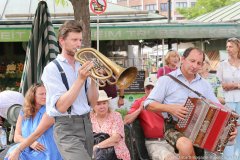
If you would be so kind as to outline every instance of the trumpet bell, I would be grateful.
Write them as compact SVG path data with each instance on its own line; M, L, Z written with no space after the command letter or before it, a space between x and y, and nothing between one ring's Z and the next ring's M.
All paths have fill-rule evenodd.
M130 68L123 69L122 73L119 76L117 80L116 86L117 85L119 89L125 89L127 88L135 81L137 74L138 71L136 67L128 67Z

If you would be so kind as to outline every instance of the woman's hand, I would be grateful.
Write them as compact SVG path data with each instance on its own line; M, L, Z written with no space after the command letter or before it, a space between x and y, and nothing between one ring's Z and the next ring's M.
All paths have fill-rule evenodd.
M93 152L92 159L93 159L97 158L94 156L96 156L96 152L98 148L99 150L99 146L98 145L94 145L93 148Z
M7 154L5 158L7 158L9 160L18 160L19 158L19 156L21 152L19 148L18 147L16 148L9 154Z
M30 147L35 150L38 151L44 151L45 149L44 145L43 145L40 143L36 141L35 141Z
M93 148L93 152L95 152L98 148L99 150L99 146L98 145L94 145Z
M228 91L238 89L238 84L236 83L222 83L222 88L226 91Z

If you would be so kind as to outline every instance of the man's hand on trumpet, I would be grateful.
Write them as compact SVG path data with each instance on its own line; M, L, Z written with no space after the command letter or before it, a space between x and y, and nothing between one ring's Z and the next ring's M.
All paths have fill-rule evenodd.
M79 78L85 81L90 74L91 74L90 70L94 67L94 63L91 61L87 61L81 66L83 67L80 67L78 71L79 75Z

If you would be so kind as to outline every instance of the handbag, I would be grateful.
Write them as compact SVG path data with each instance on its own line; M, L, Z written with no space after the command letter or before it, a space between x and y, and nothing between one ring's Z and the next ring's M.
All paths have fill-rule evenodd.
M141 112L139 116L140 120L141 127L142 126L145 138L163 138L164 136L164 120L163 116L157 113L152 112L150 111L145 110L141 111Z
M113 146L106 148L100 148L96 149L95 153L93 153L94 155L94 159L97 160L120 160L117 157ZM109 138L110 137L109 134L100 132L101 133L94 133L96 132L93 133L94 139L94 145L95 145Z
M144 137L147 138L163 138L164 136L164 119L161 113L158 113L150 111L143 109L140 113L138 117L141 127L142 128L143 128ZM136 100L135 101L132 106L132 108L139 108L139 107L144 100L148 97L145 96L141 98ZM130 110L129 114L130 113L131 113L136 110Z

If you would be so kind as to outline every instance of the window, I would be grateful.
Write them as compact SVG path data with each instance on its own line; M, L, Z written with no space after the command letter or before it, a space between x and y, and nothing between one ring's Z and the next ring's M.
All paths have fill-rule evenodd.
M187 18L183 17L176 17L176 20L185 20Z
M140 5L136 6L131 6L131 8L139 10L142 10L142 6Z
M149 5L145 5L145 9L149 11L153 11L157 10L156 5L157 4L147 4Z
M168 10L168 4L166 3L160 3L160 11L165 12L169 11Z
M197 2L191 2L191 7L194 7L196 3Z
M176 2L176 8L187 8L187 2Z

